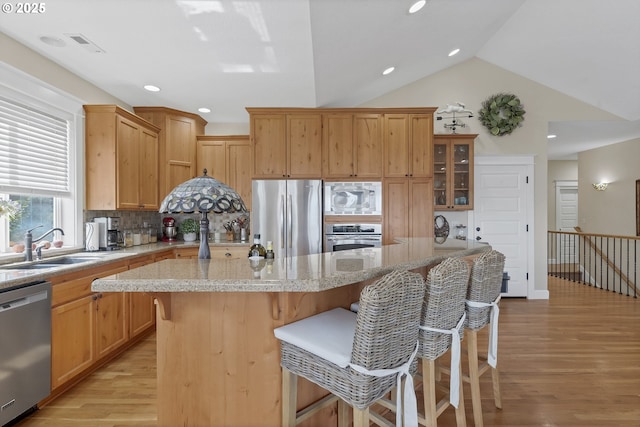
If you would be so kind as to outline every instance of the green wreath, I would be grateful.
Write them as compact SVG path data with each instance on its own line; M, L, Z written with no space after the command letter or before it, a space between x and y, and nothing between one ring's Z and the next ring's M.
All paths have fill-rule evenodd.
M525 111L519 99L516 95L505 93L500 93L492 96L483 101L482 107L479 112L479 120L493 135L500 136L509 134L519 127L524 120Z

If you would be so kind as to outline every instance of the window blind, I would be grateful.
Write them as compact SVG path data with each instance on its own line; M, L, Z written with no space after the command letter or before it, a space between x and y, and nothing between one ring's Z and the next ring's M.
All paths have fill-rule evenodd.
M63 196L70 194L69 181L69 123L65 120L0 96L0 192L9 193Z

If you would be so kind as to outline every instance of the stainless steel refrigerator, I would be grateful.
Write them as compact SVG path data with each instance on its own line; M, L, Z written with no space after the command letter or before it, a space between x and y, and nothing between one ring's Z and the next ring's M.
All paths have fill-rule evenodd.
M266 247L267 241L272 241L276 258L322 253L322 180L253 180L252 188L251 234L260 234L262 245Z

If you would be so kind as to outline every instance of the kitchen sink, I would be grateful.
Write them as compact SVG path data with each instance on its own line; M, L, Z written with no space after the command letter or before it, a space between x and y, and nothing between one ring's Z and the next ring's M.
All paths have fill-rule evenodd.
M68 255L66 256L56 257L33 262L22 262L0 266L0 270L34 270L58 268L65 266L90 262L94 261L99 258L93 256L89 257L86 257L74 255Z
M47 259L43 260L41 264L62 265L74 264L95 261L97 257L89 257L67 256L63 256L63 257Z

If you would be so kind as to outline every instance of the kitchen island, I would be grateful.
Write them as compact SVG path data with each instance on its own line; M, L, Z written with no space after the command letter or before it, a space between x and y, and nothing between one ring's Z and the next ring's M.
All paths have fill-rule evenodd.
M362 249L287 258L277 258L272 262L253 262L246 259L214 260L166 260L93 281L92 290L103 292L148 292L158 300L157 323L158 426L281 426L281 376L279 344L272 329L339 306L346 308L358 299L361 288L394 269L410 269L424 273L448 256L464 256L490 249L488 245L471 241L449 240L440 244L429 238L415 238L375 249ZM298 389L298 406L305 406L328 393L301 378ZM336 408L329 407L302 425L336 425Z

